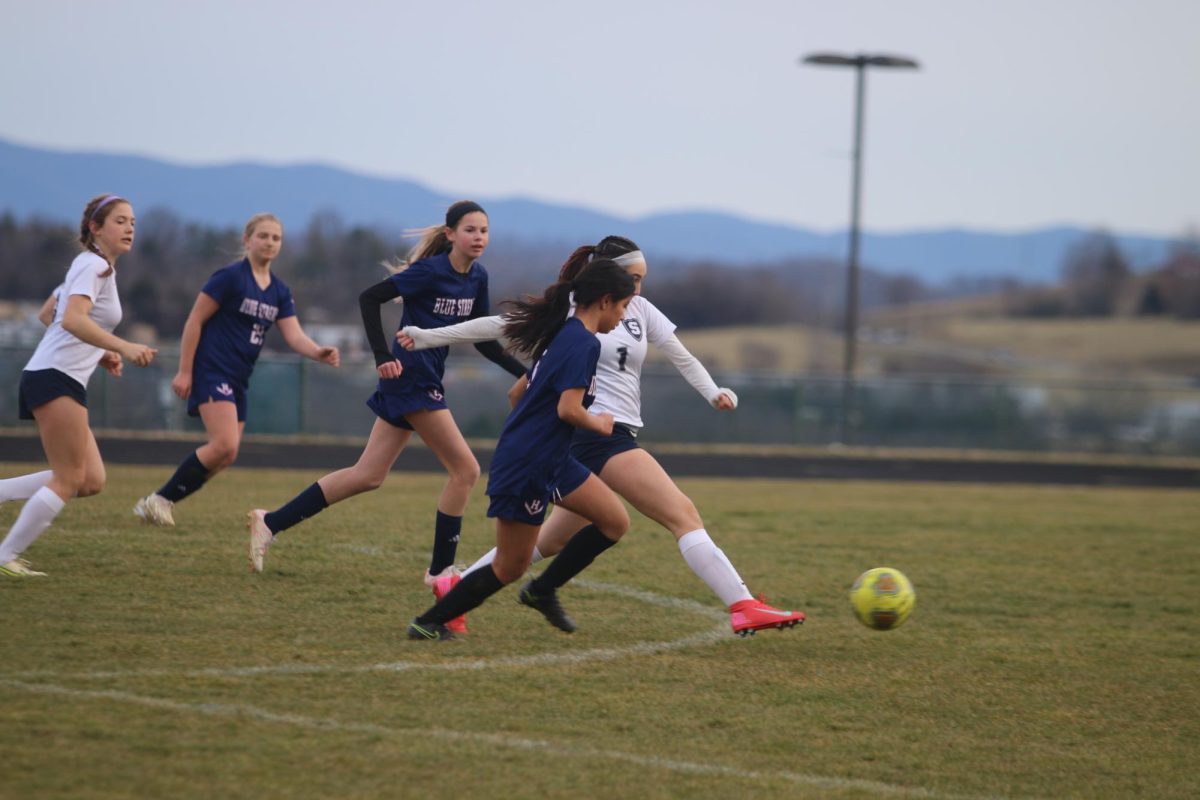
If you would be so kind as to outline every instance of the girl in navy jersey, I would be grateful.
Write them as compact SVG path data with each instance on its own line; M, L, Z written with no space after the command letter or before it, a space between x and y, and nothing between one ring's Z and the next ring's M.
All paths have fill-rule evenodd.
M514 303L505 328L515 350L531 355L535 361L525 390L505 424L491 462L487 492L491 499L487 516L496 518L497 550L492 563L465 576L431 608L410 623L407 633L412 640L454 639L448 623L476 607L527 570L548 505L553 502L591 521L558 556L577 572L623 535L630 522L620 498L568 453L572 432L583 429L605 437L614 430L611 413L588 414L596 393L596 368L601 346L595 334L609 331L618 324L635 290L634 280L623 268L611 261L597 259L570 277L545 289L544 296ZM549 618L562 614L553 589L532 594L528 586L521 592L521 601L538 608ZM570 317L572 298L577 307Z
M131 343L111 333L123 316L116 286L115 266L119 257L132 249L135 221L130 202L115 195L102 195L92 199L85 208L80 225L80 241L85 251L75 258L64 280L43 310L50 311L48 329L22 373L19 386L19 417L36 421L50 470L0 481L0 500L28 499L0 546L0 574L13 577L44 576L20 556L53 521L69 498L95 495L102 490L107 475L88 419L86 385L98 364L115 377L121 377L123 358L145 368L153 359L157 351L145 345Z
M188 415L201 417L208 436L207 443L188 455L161 489L139 500L132 511L144 521L159 525L174 525L173 506L200 489L206 481L235 462L245 425L248 383L268 330L276 324L287 344L300 355L336 367L339 363L338 348L318 345L304 333L297 317L290 288L269 269L282 248L283 224L272 214L260 213L248 220L243 235L244 258L215 272L203 286L186 321L181 339L179 369L172 382L172 390L187 402Z
M594 258L608 258L622 265L635 280L638 290L620 324L609 333L598 335L602 347L597 369L597 397L592 409L611 413L617 421L612 436L599 436L580 428L573 437L571 453L639 511L667 528L675 537L685 562L729 608L732 631L743 636L759 629L788 627L805 621L802 612L780 611L753 597L722 550L712 541L693 502L683 493L653 456L638 445L637 435L642 426L640 396L641 371L650 343L659 348L697 391L717 410L733 410L737 405L734 391L718 387L702 364L690 354L674 334L675 325L639 293L647 270L646 259L635 243L623 237L609 236L596 245L579 248L564 266L560 278L568 279ZM401 344L423 347L495 336L504 319L497 317L434 331L407 328L401 331ZM539 534L533 562L559 553L577 531L585 530L586 520L557 505ZM572 577L565 568L555 569L557 562L530 586L533 595L556 589ZM569 631L575 627L565 615L556 614L549 618L552 624ZM495 556L495 549L470 567L467 574L489 563Z
M478 260L489 243L488 216L477 203L462 200L448 208L444 225L429 227L396 273L360 294L360 307L367 336L375 357L379 379L377 390L367 403L378 417L356 465L328 474L272 513L258 508L250 512L250 554L252 569L262 571L264 555L274 536L336 502L379 487L415 431L450 473L436 507L433 554L426 574L427 584L453 565L463 515L471 491L481 470L447 407L442 381L448 347L413 354L393 343L391 349L381 324L380 305L403 297L402 323L434 328L489 314L488 275ZM524 365L504 352L497 341L476 344L481 353L516 376L524 376Z

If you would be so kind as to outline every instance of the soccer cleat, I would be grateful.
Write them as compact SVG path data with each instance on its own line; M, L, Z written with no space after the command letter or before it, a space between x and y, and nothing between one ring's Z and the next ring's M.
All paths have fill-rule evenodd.
M429 585L435 597L439 601L455 586L461 581L461 575L457 567L451 566L444 570L437 577L431 577L427 570L425 577L426 585ZM465 615L460 615L444 623L449 630L456 634L467 634Z
M30 564L25 559L19 558L14 559L0 566L0 574L6 575L12 577L45 577L46 573L38 571L32 569Z
M781 610L768 605L760 594L759 600L751 599L738 601L730 607L730 621L733 632L740 636L754 635L755 631L769 628L784 629L803 623L806 618L802 612Z
M173 503L155 492L138 500L132 512L145 522L154 525L170 527L175 525L172 512Z
M263 509L254 509L248 513L249 545L249 556L251 571L260 573L263 571L265 554L273 540L273 535L263 519L267 512Z
M418 623L415 618L407 627L407 638L411 640L426 641L448 641L456 639L454 632L446 625L435 623Z
M532 591L532 581L522 588L518 596L518 601L522 604L535 609L541 613L551 625L567 633L573 633L576 629L576 625L565 612L560 603L554 590L548 593L539 595Z

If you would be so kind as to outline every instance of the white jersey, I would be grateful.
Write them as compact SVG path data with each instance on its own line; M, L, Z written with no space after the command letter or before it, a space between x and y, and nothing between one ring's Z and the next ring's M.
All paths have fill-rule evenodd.
M639 294L631 299L622 321L608 334L596 334L601 344L601 353L597 367L597 392L595 400L588 410L593 414L609 412L616 422L639 429L644 425L641 416L641 374L650 343L660 346L672 337L676 326L650 302Z
M122 319L122 311L117 291L115 271L102 278L102 273L109 271L110 265L100 256L88 250L75 258L62 285L56 291L56 305L53 319L26 367L26 371L56 369L71 377L85 387L105 350L82 341L64 329L62 323L70 295L87 296L93 304L88 316L104 331L111 332Z

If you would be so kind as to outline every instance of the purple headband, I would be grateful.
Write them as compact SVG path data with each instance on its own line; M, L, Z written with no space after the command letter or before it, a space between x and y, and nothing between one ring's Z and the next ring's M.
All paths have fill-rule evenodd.
M109 195L97 205L89 217L89 221L93 221L100 210L111 202L122 199L116 195Z

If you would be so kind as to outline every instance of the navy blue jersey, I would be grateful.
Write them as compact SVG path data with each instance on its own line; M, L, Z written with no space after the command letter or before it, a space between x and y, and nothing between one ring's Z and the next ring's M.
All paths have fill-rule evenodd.
M478 261L465 273L456 272L447 253L419 260L389 278L403 299L403 312L400 326L412 325L424 328L444 327L477 317L490 315L487 271ZM410 352L393 340L392 353L404 368L400 378L379 380L379 391L390 394L402 394L425 386L440 386L449 349L445 347Z
M193 364L194 374L220 376L246 385L263 345L265 334L276 320L296 315L291 291L281 279L274 275L266 289L261 289L256 282L248 258L213 272L201 290L219 305L218 311L203 325Z
M562 393L573 388L585 388L583 407L588 408L595 399L596 389L595 375L601 348L599 340L576 317L571 317L564 324L530 374L526 391L506 421L492 459L489 471L488 495L521 494L527 488L540 491L549 487L557 470L568 455L570 443L575 427L559 419L557 407Z

